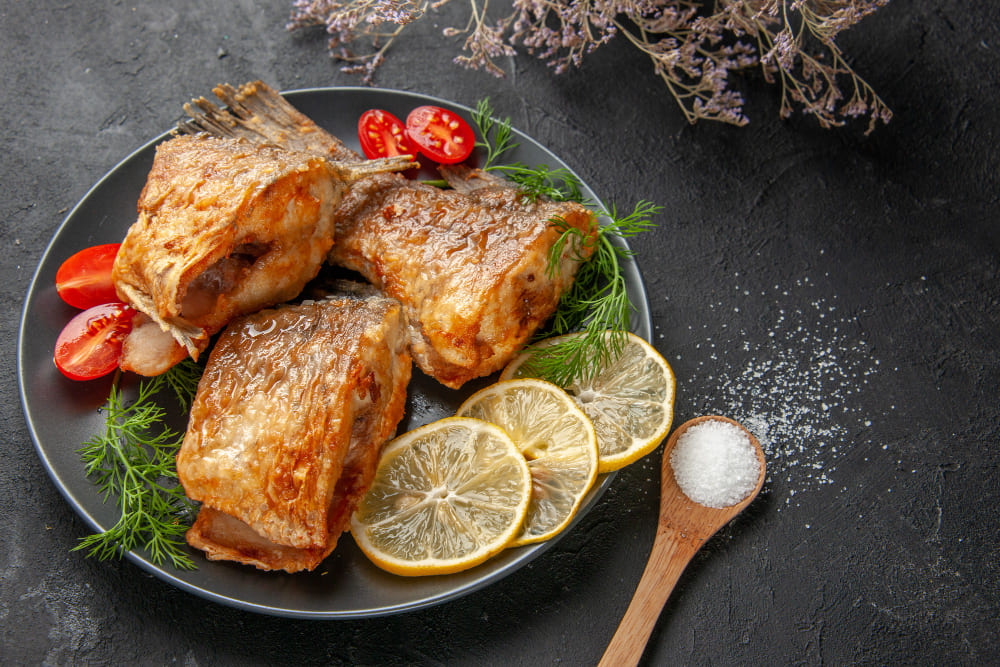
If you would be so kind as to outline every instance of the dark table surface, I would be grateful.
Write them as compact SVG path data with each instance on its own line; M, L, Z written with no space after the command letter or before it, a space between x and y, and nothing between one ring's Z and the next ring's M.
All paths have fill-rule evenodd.
M894 2L840 38L853 63L895 111L895 120L866 138L859 127L826 131L807 118L778 119L778 91L753 75L743 80L750 126L688 125L644 59L619 38L585 60L583 68L558 76L526 54L508 60L505 80L451 64L459 45L441 36L443 26L465 22L466 6L452 5L409 29L377 76L377 85L434 95L469 105L489 95L499 111L566 161L603 197L626 205L645 198L667 206L656 230L635 241L653 317L653 342L673 366L678 379L675 424L700 414L719 413L744 421L764 443L770 465L765 489L749 510L714 538L685 571L652 636L645 663L977 663L997 660L1000 575L996 557L1000 492L1000 229L997 222L1000 105L1000 16L992 3ZM655 532L659 453L623 470L594 509L552 549L507 578L457 600L420 611L374 619L322 621L269 617L204 601L157 579L129 562L98 563L70 550L89 529L62 498L35 452L19 402L15 354L19 315L35 266L67 212L107 170L180 118L180 104L220 83L262 79L281 89L359 84L327 57L323 35L285 32L290 2L183 2L5 3L0 11L2 178L0 242L2 249L4 439L0 440L0 520L6 528L0 551L0 664L73 663L593 664L600 658L638 582Z

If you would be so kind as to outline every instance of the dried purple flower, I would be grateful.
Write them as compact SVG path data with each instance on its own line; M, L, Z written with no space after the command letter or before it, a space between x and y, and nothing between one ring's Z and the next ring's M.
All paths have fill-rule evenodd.
M445 28L447 37L466 36L456 64L504 76L497 59L514 57L518 45L560 73L581 64L583 58L620 34L649 57L655 73L663 80L690 123L705 119L745 126L742 95L730 89L730 73L759 66L766 81L781 84L780 116L787 117L796 109L813 116L825 128L843 125L847 120L868 115L868 131L892 118L892 113L872 88L853 71L835 42L835 36L886 4L888 0L627 0L514 0L509 14L498 19L487 17L489 0L470 0L470 17L466 26ZM288 29L323 27L328 34L331 53L346 63L344 71L359 73L370 84L390 45L408 24L451 0L294 0ZM373 51L358 56L346 47L360 40L370 41Z

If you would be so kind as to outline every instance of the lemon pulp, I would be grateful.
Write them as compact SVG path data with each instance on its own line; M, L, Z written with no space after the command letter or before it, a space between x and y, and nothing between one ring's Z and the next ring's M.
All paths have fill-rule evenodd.
M563 390L551 383L535 379L519 379L499 382L476 393L464 402L456 414L490 422L502 428L512 439L527 461L532 478L532 498L522 532L510 545L514 546L545 540L559 533L570 523L586 493L592 486L597 474L598 456L596 432L589 419Z
M628 333L621 355L597 369L588 378L576 380L563 388L590 419L596 429L599 452L599 472L604 473L619 469L639 459L655 449L667 434L672 422L676 382L671 367L650 344L635 334ZM542 341L527 348L507 366L501 375L501 380L528 376L526 363L533 350L557 343L577 334L569 334Z
M507 434L494 425L474 419L447 418L411 431L390 442L381 456L372 486L352 517L351 531L359 547L379 567L401 575L427 575L453 573L475 566L502 550L520 531L529 506L531 483L527 463Z

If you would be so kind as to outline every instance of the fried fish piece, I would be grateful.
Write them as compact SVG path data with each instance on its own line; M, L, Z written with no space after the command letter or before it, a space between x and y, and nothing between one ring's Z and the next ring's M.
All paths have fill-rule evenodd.
M382 446L393 434L404 412L406 388L411 371L402 307L396 301L355 289L353 294L261 311L235 320L221 334L210 355L191 410L189 425L177 459L177 473L189 498L203 503L198 518L187 534L188 542L214 560L233 560L265 570L312 570L334 549L357 504L370 485Z
M125 342L122 367L146 375L159 374L187 355L195 358L208 345L210 337L236 316L294 298L321 267L334 239L333 212L350 183L366 176L411 166L407 159L336 163L319 156L235 138L221 138L204 135L183 135L160 144L138 203L138 218L128 232L114 263L113 276L118 295L146 315Z
M441 171L458 186L451 191L399 178L371 177L350 188L336 214L337 242L328 255L332 263L357 271L381 290L404 304L410 324L411 353L417 366L446 386L457 388L472 379L500 370L553 314L563 293L571 286L578 266L591 252L590 244L567 243L558 258L558 271L549 271L550 253L562 233L555 220L591 235L594 231L592 213L577 203L527 199L514 184L475 172Z
M414 362L426 373L452 389L502 368L555 311L561 296L572 284L578 266L589 257L596 228L592 213L577 203L527 199L514 184L483 172L452 167L441 171L455 189L445 190L387 174L362 179L351 187L334 213L337 240L328 257L331 262L356 271L406 307ZM202 100L185 108L193 117L181 130L215 132L258 140L277 141L317 155L343 150L343 143L306 119L279 95L258 80L240 87L221 86L214 91L232 110L221 109ZM583 231L587 241L566 243L556 261L557 271L549 271L549 255L562 233L552 222L557 221Z

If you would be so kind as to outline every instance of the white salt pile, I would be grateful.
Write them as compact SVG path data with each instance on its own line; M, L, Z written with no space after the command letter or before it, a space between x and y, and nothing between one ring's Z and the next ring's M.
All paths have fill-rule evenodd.
M753 446L744 431L735 425L720 420L710 419L691 426L679 438L671 454L670 460L676 481L685 495L696 503L713 508L724 508L738 503L748 496L756 487L760 471L760 464Z

